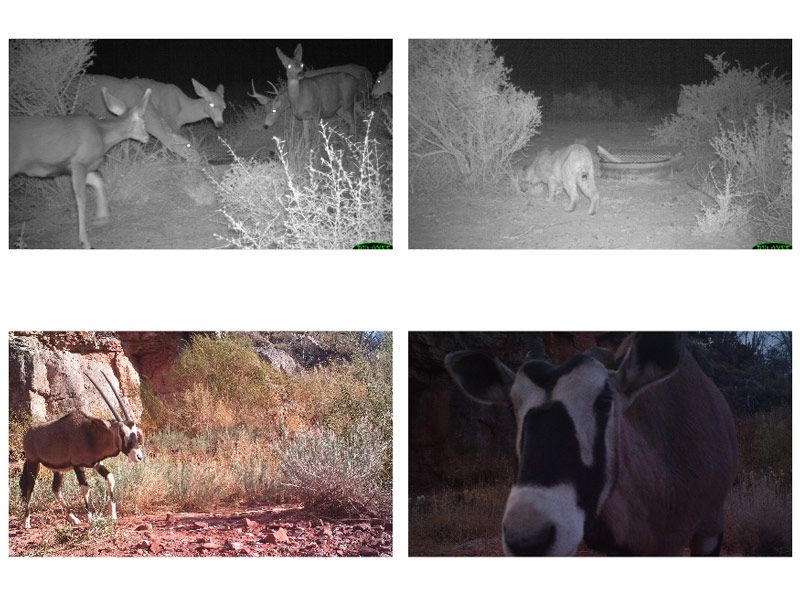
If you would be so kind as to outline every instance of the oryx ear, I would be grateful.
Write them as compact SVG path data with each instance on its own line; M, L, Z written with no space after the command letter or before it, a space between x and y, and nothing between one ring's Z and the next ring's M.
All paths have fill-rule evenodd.
M446 368L461 391L472 400L484 404L504 404L509 402L509 392L516 374L503 364L500 360L480 351L459 351L448 354L445 359Z
M299 62L302 62L302 53L303 55L302 47L301 43L298 43L295 49L294 54L294 59Z
M683 335L675 332L644 332L635 334L631 345L617 373L620 387L623 392L630 397L649 385L669 377L677 368L684 350L683 345Z

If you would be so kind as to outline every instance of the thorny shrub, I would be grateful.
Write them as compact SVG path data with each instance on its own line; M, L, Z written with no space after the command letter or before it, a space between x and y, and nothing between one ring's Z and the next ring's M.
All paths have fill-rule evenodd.
M439 164L434 159L440 156L448 157L452 169L449 179L456 177L471 183L497 181L509 172L511 155L524 147L537 132L542 120L538 97L518 89L510 83L510 71L489 40L451 40L412 40L409 45L409 155L415 163L412 168L412 179L418 171L421 179L441 179L441 174L433 175L429 166Z

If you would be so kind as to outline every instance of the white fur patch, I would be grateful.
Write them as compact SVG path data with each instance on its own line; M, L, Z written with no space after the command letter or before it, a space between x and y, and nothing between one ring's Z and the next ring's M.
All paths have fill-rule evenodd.
M552 487L530 486L513 486L507 501L503 521L503 549L508 556L514 554L506 543L507 532L513 538L525 539L527 532L533 537L544 528L555 526L556 530L554 540L546 554L552 556L569 556L575 553L584 534L585 512L577 506L577 491L571 486L564 483Z
M582 463L589 468L594 462L594 443L596 435L596 426L594 406L594 401L604 388L606 384L608 373L606 368L597 361L591 360L581 365L566 375L559 379L552 393L552 399L562 403L567 410L574 424L579 445Z

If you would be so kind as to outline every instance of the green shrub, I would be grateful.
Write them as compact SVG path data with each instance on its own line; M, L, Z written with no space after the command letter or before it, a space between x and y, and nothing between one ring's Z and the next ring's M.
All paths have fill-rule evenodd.
M510 71L489 40L410 40L409 48L409 154L414 164L409 165L413 173L418 173L426 179L441 179L426 169L433 157L446 156L454 168L446 178L457 178L470 183L493 183L509 173L511 156L524 147L537 132L541 121L539 99L532 94L518 90L510 82Z

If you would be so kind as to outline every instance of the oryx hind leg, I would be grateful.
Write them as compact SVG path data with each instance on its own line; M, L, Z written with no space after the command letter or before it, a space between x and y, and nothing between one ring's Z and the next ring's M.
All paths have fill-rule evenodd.
M720 554L723 536L724 522L724 515L721 509L720 511L701 525L693 536L690 542L691 556L719 556Z
M57 471L53 471L53 477L52 490L54 495L66 512L67 519L71 524L76 525L81 523L80 519L72 512L63 496L61 489L62 483L63 483L64 473Z
M74 467L74 471L76 475L87 512L87 520L92 520L92 513L89 499L90 495L90 489L84 470L80 467Z
M113 520L117 520L114 492L115 481L112 473L105 467L101 463L95 466L96 471L104 478L106 479L107 487L109 498L106 510L108 516Z
M20 478L20 486L23 499L25 503L24 526L26 529L30 529L30 505L37 477L39 472L40 466L39 462L29 461L25 461L22 474Z

